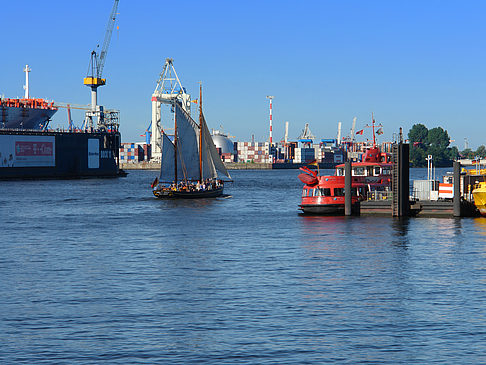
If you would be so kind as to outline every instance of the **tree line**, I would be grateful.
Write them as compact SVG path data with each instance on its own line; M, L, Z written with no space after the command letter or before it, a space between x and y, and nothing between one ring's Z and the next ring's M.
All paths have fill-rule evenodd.
M473 159L477 157L486 158L486 148L483 144L475 151L466 149L460 152L456 146L449 147L451 141L447 131L440 127L436 127L429 130L424 124L414 124L408 133L408 138L410 145L410 163L412 167L424 167L428 165L426 159L428 155L433 155L433 162L436 167L450 167L455 159L462 158L468 158Z

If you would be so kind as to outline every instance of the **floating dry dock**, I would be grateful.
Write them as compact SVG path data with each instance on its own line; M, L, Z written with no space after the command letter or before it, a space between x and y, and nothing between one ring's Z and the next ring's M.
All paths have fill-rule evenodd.
M88 132L62 131L16 130L0 129L0 180L21 179L67 179L97 177L115 177L124 176L118 165L118 151L121 137L119 131L96 131Z

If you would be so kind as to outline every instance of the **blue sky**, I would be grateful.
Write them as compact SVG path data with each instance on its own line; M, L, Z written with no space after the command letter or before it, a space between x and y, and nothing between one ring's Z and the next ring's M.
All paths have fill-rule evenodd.
M413 124L421 122L429 128L440 126L447 130L461 151L464 147L464 138L468 138L470 147L484 144L486 81L484 70L486 66L485 27L486 2L480 1L212 1L191 1L177 2L120 0L117 22L119 29L114 31L104 70L107 84L99 89L99 103L120 110L122 141L139 141L151 118L151 97L166 57L173 57L176 70L188 92L197 97L199 80L203 82L205 115L210 128L222 127L238 141L251 140L252 133L259 142L268 139L268 95L273 95L274 141L283 138L285 120L289 122L289 136L296 139L307 122L318 139L336 137L338 120L343 123L343 135L348 134L354 116L358 117L357 130L370 122L372 111L377 121L383 123L385 133L380 139L389 141L401 125L407 132ZM81 81L86 75L91 50L102 41L113 1L40 1L26 0L19 3L9 2L2 4L0 76L0 95L15 97L23 95L24 65L30 64L31 95L61 102L90 104L90 90ZM67 125L67 112L61 109L54 118L53 125ZM81 124L82 113L74 113L75 123Z

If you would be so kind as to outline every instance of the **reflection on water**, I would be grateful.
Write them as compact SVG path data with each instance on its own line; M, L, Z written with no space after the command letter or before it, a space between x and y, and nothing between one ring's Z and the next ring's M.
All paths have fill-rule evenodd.
M330 216L308 215L299 215L300 223L301 221L303 232L301 233L305 236L310 237L326 235L332 235L339 234L341 229L344 227L346 221L350 217L338 216Z
M392 225L393 231L393 238L392 242L397 246L404 247L402 248L407 248L408 244L409 244L408 233L410 222L410 217L401 217L393 219Z
M486 236L486 217L479 217L473 219L474 225L476 229L476 230L479 234L484 235Z

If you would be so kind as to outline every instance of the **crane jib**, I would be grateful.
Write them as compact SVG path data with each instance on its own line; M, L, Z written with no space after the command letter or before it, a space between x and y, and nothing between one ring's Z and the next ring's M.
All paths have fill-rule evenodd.
M91 75L87 74L87 78L96 78L102 80L102 76L104 65L110 42L116 19L117 11L119 0L115 0L107 25L102 48L98 55L96 51L92 51L88 73L91 71ZM106 83L97 83L95 82L92 84L100 86ZM85 78L85 85L87 85Z

